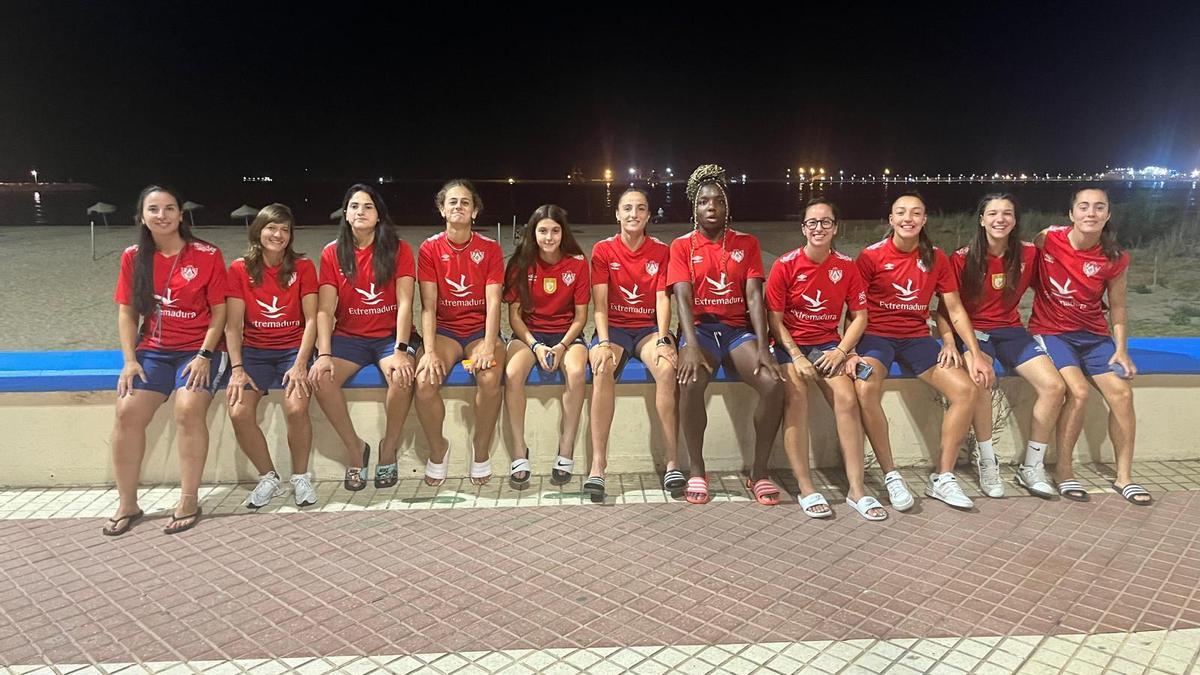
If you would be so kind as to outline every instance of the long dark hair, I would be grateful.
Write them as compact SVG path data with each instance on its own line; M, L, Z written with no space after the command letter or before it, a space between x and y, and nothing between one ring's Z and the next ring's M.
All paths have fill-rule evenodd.
M926 269L932 272L935 258L934 253L935 248L932 240L927 233L926 227L924 225L919 233L919 258ZM928 212L925 200L919 192L915 191L908 191L899 195L892 203L892 208L901 198L908 197L917 199L926 210L926 221L925 225L928 225ZM889 238L894 236L894 228L892 228L889 220Z
M563 255L583 255L582 250L574 236L568 223L566 210L556 204L544 204L533 211L519 244L507 263L505 273L504 294L508 295L512 289L516 290L521 303L522 313L530 313L533 309L528 274L538 255L538 247L536 239L536 227L541 220L551 219L563 229L560 250Z
M1003 266L1005 277L1004 295L1007 300L1011 300L1021 276L1021 253L1022 239L1020 229L1020 210L1016 199L1011 193L996 193L985 194L978 203L976 214L980 224L968 247L961 288L964 299L975 300L983 290L983 281L987 274L989 242L986 231L981 222L989 203L995 200L1006 200L1012 205L1015 225L1009 233L1004 254L1004 262Z
M142 216L142 212L146 198L153 193L158 192L169 194L175 200L177 208L183 204L176 190L158 185L148 185L139 194L134 213L134 221L137 232L137 249L133 270L133 306L139 315L148 315L156 306L154 282L154 256L158 248L152 235ZM181 219L177 230L185 245L198 240L192 233L190 227L180 212Z
M336 248L338 263L343 275L348 279L353 280L356 274L355 249L353 231L345 212L354 194L364 192L370 196L375 206L378 217L373 245L373 281L378 284L384 284L392 281L395 273L395 259L399 244L399 237L394 224L390 219L388 209L382 197L373 186L363 183L356 183L347 189L342 204L343 212L336 241Z
M1109 201L1109 208L1110 218L1105 224L1100 235L1100 245L1103 253L1109 261L1117 261L1125 251L1118 243L1115 231L1117 226L1111 221L1112 205ZM1103 192L1107 201L1109 197L1106 189L1098 185L1085 185L1075 190L1072 195L1068 213L1072 212L1078 196L1082 191L1093 190Z
M295 221L291 210L285 204L273 203L262 208L248 228L249 246L244 256L244 264L254 286L261 286L263 280L262 276L265 265L261 240L261 233L268 223L286 223L289 228L289 237L277 275L277 280L280 288L288 289L292 275L295 270L296 260L305 256L293 249L295 234Z

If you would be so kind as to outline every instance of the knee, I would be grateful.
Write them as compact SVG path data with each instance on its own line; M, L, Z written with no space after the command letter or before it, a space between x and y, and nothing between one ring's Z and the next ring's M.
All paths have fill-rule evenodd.
M288 426L291 427L298 424L304 424L309 422L309 413L307 405L296 403L289 403L285 408L285 419Z
M1053 402L1057 405L1061 405L1067 393L1067 385L1060 379L1056 379L1044 385L1038 389L1038 396L1046 400Z
M175 422L180 431L184 433L195 433L207 430L207 421L205 415L205 409L198 406L188 406L177 410L175 417ZM254 419L252 414L251 419Z
M836 411L849 411L856 412L858 404L858 400L853 390L840 390L835 392L833 397L834 407Z
M239 403L229 409L229 416L231 421L235 427L246 427L257 423L256 409L244 403Z
M973 381L968 378L962 378L961 381L955 382L947 388L946 395L951 404L957 403L968 405L974 405L978 397L982 396L985 390L981 390Z
M440 391L441 385L422 381L418 381L415 386L415 394L418 399L424 401L434 400L440 398Z
M1090 395L1089 388L1085 384L1081 386L1071 386L1067 387L1066 406L1076 410L1080 410L1084 408Z
M477 372L475 376L477 388L489 395L494 395L499 393L501 385L500 369L493 368L488 370Z
M1110 392L1106 395L1106 399L1109 405L1110 409L1125 408L1131 407L1133 403L1133 393L1130 387L1127 385Z

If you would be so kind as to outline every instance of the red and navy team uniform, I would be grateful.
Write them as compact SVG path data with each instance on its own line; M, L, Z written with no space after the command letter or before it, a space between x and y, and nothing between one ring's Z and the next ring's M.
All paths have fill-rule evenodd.
M835 348L841 340L838 330L844 307L851 311L866 310L866 291L860 274L852 258L833 250L823 262L818 264L809 258L801 247L781 256L772 267L766 286L766 302L769 310L783 314L783 324L796 345L806 354L815 349L823 351ZM790 363L792 359L785 349L775 349L777 360L782 364Z
M149 380L134 379L133 388L151 390L167 395L187 383L182 371L201 348L212 319L212 307L225 304L226 274L222 256L218 248L203 241L195 240L185 243L181 251L172 257L154 253L153 284L156 307L143 318L136 350L138 360ZM133 274L138 245L127 248L123 253L114 299L118 304L133 305ZM209 393L215 392L224 370L225 354L220 351L213 359Z
M623 348L622 363L631 356L636 357L637 348L648 338L657 334L657 293L666 291L670 249L668 245L654 237L646 236L636 250L629 249L619 234L597 242L594 246L591 259L591 283L593 287L607 286L608 339ZM593 336L593 346L598 342L598 336Z
M280 268L263 265L261 283L255 284L248 271L244 258L238 258L231 264L228 275L227 297L240 299L246 305L243 326L242 364L245 372L266 396L270 388L282 386L282 378L296 362L306 325L302 304L305 297L318 293L318 283L315 265L309 258L297 258L285 289L278 279Z
M504 272L503 254L498 242L473 232L470 240L462 245L452 244L445 231L426 239L419 247L417 276L419 281L437 283L438 302L436 310L437 333L456 340L465 351L467 345L484 337L486 321L486 287L493 284L502 285Z
M1003 256L987 255L987 268L978 297L968 298L963 294L961 299L973 327L981 350L1010 371L1029 360L1046 354L1044 347L1033 338L1021 322L1018 307L1020 300L1036 276L1037 264L1037 247L1030 242L1021 242L1019 253L1021 257L1020 276L1012 292L1006 292L1005 260ZM965 247L953 253L950 259L957 283L961 289L969 248ZM962 342L956 337L959 348L964 349Z
M765 279L759 242L754 236L726 228L724 234L713 242L695 230L674 240L671 245L667 279L668 286L683 282L691 283L693 288L693 311L698 347L719 361L741 344L756 339L749 320L746 299L747 280ZM680 346L685 346L686 342L681 331Z
M521 307L522 319L536 340L551 348L561 343L574 320L576 305L588 305L590 301L590 287L587 260L581 255L564 255L558 262L551 264L544 262L539 255L527 272L532 308ZM510 303L521 301L517 288L510 288L504 299ZM570 344L586 345L582 336L577 336Z
M381 284L375 282L373 266L374 245L355 249L356 270L353 279L347 277L338 263L336 241L326 245L321 254L319 285L336 287L338 295L334 333L332 337L332 356L356 363L360 366L378 362L394 353L398 308L396 281L404 277L415 278L415 264L411 247L403 240L399 240L395 260L395 270L393 278ZM419 338L414 331L409 341L412 346L419 344Z
M1112 372L1109 361L1115 353L1115 346L1109 331L1104 296L1109 282L1125 273L1130 261L1129 254L1123 251L1117 260L1108 260L1099 244L1087 250L1075 250L1068 238L1072 226L1059 226L1048 229L1038 257L1038 269L1030 331L1041 338L1057 368L1080 367L1088 376Z
M856 349L860 355L878 360L886 373L894 361L899 362L902 371L917 376L936 365L940 345L930 335L927 323L934 294L957 292L958 287L946 255L935 246L932 268L920 259L919 247L905 254L895 246L892 236L863 249L856 261L866 289L869 322L867 331Z

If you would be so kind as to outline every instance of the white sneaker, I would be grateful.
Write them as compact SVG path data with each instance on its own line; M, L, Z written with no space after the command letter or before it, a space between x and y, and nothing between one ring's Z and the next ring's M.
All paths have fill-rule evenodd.
M285 489L281 486L281 480L275 471L269 471L268 473L260 476L258 484L250 493L244 502L246 508L256 509L267 505L273 497L279 496L285 493Z
M296 505L300 507L309 506L315 504L317 500L317 495L311 481L311 474L307 473L301 474L293 474L290 479L292 486Z
M1046 475L1043 462L1032 466L1018 465L1016 473L1016 481L1034 495L1045 498L1055 497L1056 491Z
M973 507L973 501L966 496L959 485L955 475L951 471L941 474L931 474L930 479L925 489L925 495L940 500L954 507L968 509Z
M888 492L890 503L897 511L906 511L914 505L915 500L912 494L907 487L902 476L898 470L894 470L887 473L884 478L886 488Z
M981 490L986 496L993 498L1003 498L1005 493L1003 483L1001 479L998 459L993 457L991 463L981 458L977 461L977 469L979 477L979 482Z

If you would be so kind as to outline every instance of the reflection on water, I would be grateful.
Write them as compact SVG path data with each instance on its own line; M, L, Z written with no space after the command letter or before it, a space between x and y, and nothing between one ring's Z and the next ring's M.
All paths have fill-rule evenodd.
M47 221L45 215L42 205L42 199L39 191L35 191L33 194L33 225L46 225Z

